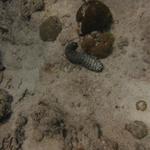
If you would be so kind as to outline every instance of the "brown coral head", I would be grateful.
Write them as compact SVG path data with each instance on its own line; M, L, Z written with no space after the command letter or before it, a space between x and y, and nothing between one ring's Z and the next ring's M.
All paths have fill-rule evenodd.
M97 34L92 34L84 37L81 43L81 46L84 51L99 58L105 58L107 57L112 53L114 40L115 40L113 35L111 33L107 32L103 33L97 32Z
M113 23L113 18L109 8L104 4L101 2L97 0L92 0L94 1L89 1L83 4L78 10L76 16L76 20L80 25L81 35L85 35L92 32L93 31L108 31L111 27L112 21Z

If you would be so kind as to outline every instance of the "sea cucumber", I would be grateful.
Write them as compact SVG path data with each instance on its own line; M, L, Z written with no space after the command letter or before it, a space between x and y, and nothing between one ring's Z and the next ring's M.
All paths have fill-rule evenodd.
M72 42L68 44L67 45L65 49L65 53L66 57L71 63L80 65L88 69L89 70L97 72L102 72L102 71L104 67L102 63L97 57L90 55L89 55L84 52L77 52L76 49L78 48L78 44L76 42Z

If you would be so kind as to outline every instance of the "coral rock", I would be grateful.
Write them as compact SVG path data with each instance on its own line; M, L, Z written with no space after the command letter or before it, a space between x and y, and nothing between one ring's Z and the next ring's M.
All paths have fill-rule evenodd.
M141 100L137 102L136 105L136 109L141 111L145 111L147 108L147 103L145 101Z
M99 33L98 36L90 38L85 36L85 37L81 43L81 48L82 46L83 50L90 54L95 56L99 58L105 58L111 54L112 52L113 45L114 41L114 38L112 34L107 32L103 33Z
M40 26L40 36L43 41L54 41L58 38L57 37L61 31L62 29L62 25L58 17L54 16L51 16L43 22Z
M136 139L141 139L148 135L148 131L147 127L144 122L140 121L135 121L133 122L132 122L128 124L126 124L125 129L131 133Z
M89 0L91 1L86 2L81 6L77 12L76 17L77 22L80 24L81 24L81 34L84 35L89 33L93 31L105 31L109 30L113 21L112 15L109 9L106 5L101 2L97 0L92 0L94 1Z

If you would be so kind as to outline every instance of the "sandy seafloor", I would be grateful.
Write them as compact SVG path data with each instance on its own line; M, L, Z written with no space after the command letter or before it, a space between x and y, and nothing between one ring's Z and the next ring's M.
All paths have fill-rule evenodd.
M0 87L8 91L13 96L12 111L11 117L4 123L0 124L0 144L7 135L13 133L16 126L16 120L20 114L25 115L28 121L24 128L25 132L25 138L20 149L27 150L62 150L68 148L64 148L64 142L61 136L57 135L52 137L46 135L43 139L39 141L34 139L35 135L34 130L36 130L33 125L31 115L37 107L38 103L46 101L50 107L52 103L61 109L65 114L66 126L72 126L77 127L82 123L88 138L91 140L83 141L81 133L78 135L79 144L84 145L84 150L94 150L94 148L90 148L90 141L95 138L89 126L95 121L100 125L103 135L118 143L120 150L135 150L135 143L143 144L147 147L150 147L150 134L140 140L135 139L130 133L125 130L125 124L131 121L138 120L143 121L150 130L150 41L150 0L102 0L110 9L113 15L114 23L111 31L115 37L115 41L112 55L102 61L105 67L102 73L96 73L72 64L65 58L64 51L64 43L71 39L78 39L77 31L77 24L75 18L77 10L82 4L82 0L45 0L45 10L34 12L31 17L30 21L20 21L20 17L16 15L19 10L19 0L13 1L5 2L5 6L8 12L3 15L8 15L15 20L11 28L11 34L5 39L1 39L0 44L0 49L2 53L3 62L7 69L1 75L1 80ZM53 15L58 16L62 23L62 30L55 42L45 42L40 39L39 34L39 24L48 17ZM136 102L140 100L146 101L148 107L144 112L136 110ZM0 1L0 8L4 7L3 1ZM77 150L76 145L70 149ZM44 69L46 64L50 64Z

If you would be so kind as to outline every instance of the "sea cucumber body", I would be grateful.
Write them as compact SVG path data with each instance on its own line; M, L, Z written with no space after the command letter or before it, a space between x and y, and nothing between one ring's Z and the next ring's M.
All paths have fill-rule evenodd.
M76 42L72 42L68 44L65 49L65 53L66 57L71 63L80 65L92 71L99 72L101 72L102 71L104 67L100 60L98 59L94 56L89 55L83 52L77 52L76 50L78 46Z

